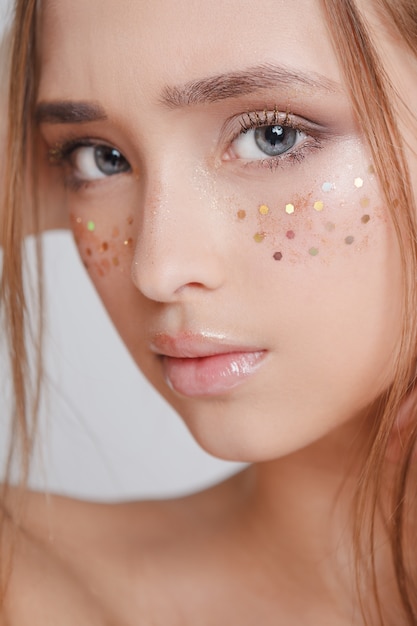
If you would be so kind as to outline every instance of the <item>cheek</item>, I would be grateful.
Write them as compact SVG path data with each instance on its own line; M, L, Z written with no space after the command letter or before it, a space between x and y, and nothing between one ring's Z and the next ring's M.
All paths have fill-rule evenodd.
M80 255L85 266L94 282L99 284L103 279L118 275L128 273L134 249L134 216L128 216L117 222L111 223L108 219L104 219L101 210L92 208L86 217L72 212L70 217L73 233Z
M304 191L300 185L296 191L286 190L280 185L278 192L270 185L266 186L262 194L254 194L249 201L239 201L234 216L237 228L256 254L260 254L272 264L285 264L304 263L309 261L329 263L335 255L349 255L366 251L380 229L386 227L386 219L380 207L379 195L372 166L365 165L354 170L349 170L342 176L332 176L329 172L317 181L312 181Z

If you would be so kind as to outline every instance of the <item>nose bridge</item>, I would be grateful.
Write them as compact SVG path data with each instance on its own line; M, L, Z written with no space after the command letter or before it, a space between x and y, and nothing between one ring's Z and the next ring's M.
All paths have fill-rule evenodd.
M219 240L216 241L213 217L210 213L210 205L215 206L215 196L210 199L210 194L203 194L191 172L177 158L177 163L162 171L154 172L148 175L142 199L143 206L138 208L141 215L132 272L133 281L139 290L150 299L162 302L168 302L183 296L185 288L215 289L221 285L223 278L222 264L220 260Z

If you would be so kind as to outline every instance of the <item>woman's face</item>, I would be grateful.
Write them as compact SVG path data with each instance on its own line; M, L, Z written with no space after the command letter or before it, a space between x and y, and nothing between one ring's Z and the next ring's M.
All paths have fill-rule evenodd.
M66 201L79 252L100 295L132 356L152 383L179 412L198 441L212 453L230 459L267 460L306 446L360 415L390 383L400 318L400 265L398 248L368 152L357 128L318 3L314 0L265 0L261 2L170 0L45 0L42 22L41 76L38 114L42 135L50 151L51 171L60 164L66 187Z

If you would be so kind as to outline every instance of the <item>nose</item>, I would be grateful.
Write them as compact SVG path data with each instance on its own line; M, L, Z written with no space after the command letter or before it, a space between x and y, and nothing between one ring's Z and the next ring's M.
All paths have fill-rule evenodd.
M184 180L177 180L169 185L153 185L153 190L146 193L140 214L139 229L132 268L132 278L135 285L145 297L154 301L167 303L182 299L193 293L218 289L223 284L225 265L222 250L225 235L221 227L222 217L214 199L200 193Z

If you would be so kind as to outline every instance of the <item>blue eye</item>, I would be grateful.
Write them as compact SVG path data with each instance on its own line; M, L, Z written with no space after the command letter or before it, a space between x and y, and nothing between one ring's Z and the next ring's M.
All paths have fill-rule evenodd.
M106 176L110 176L116 174L128 171L130 167L127 161L117 149L107 146L102 145L94 147L94 159L98 169Z
M83 182L90 182L130 171L130 165L118 149L114 147L102 144L91 144L75 143L62 150L62 160L67 162L71 168L74 179Z
M250 160L259 160L268 157L277 157L290 151L306 138L306 133L287 125L274 124L269 125L264 125L246 130L239 135L234 141L232 145L234 158Z
M292 128L279 125L275 125L273 126L263 126L254 130L254 139L258 148L268 156L276 156L286 152L296 145L297 139L298 131Z

